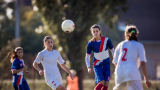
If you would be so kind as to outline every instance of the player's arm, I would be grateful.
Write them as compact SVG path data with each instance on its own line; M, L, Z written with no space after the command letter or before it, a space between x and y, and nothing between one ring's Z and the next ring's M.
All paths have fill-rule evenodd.
M86 64L88 71L88 72L90 75L93 71L90 65L90 59L92 48L91 42L89 42L87 46L87 49L85 58Z
M74 76L66 66L65 64L60 64L61 68L64 69L68 74L69 72L69 75L73 81L74 77Z
M115 67L117 66L119 54L120 54L119 49L119 45L117 45L117 46L114 53L113 58L112 64L113 63Z
M145 61L142 61L141 64L141 68L144 76L144 80L146 84L146 85L148 89L151 85L151 84L148 78L146 65Z
M38 71L40 75L43 75L44 74L43 70L39 68L38 63L39 63L43 60L43 56L41 52L39 53L38 54L34 62L33 63L33 67Z
M25 66L21 69L16 70L14 69L12 70L12 74L15 74L27 69L29 67Z
M141 68L144 76L144 80L148 80L147 71L146 65L144 61L142 61L141 64Z
M43 75L44 74L43 70L39 68L38 63L34 62L33 63L33 67L38 71L40 75Z
M74 77L74 76L66 66L64 63L65 62L62 58L59 52L58 60L57 61L63 70L64 69L68 74L69 72L69 75L73 81Z
M109 40L108 38L107 45L109 48L112 54L113 57L114 55L114 51L115 51L112 43L110 39Z
M140 62L141 68L143 73L146 86L148 89L151 85L151 84L148 78L147 73L146 63L144 62L148 61L146 59L144 46L141 44L139 44L138 48L138 52L141 63Z

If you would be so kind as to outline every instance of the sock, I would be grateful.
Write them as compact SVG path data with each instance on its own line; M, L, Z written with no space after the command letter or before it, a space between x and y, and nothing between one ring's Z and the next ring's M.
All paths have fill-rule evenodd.
M102 90L108 90L108 86L104 86Z
M94 90L102 90L104 86L105 85L103 85L99 83L99 85L98 83Z

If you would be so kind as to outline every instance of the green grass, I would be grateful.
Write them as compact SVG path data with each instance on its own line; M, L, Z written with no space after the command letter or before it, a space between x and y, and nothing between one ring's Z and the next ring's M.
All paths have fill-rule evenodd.
M45 82L44 80L37 80L34 82L31 80L27 80L28 83L31 90L52 90ZM84 90L94 90L95 85L95 81L93 80L84 80L83 83ZM151 88L147 89L144 84L142 81L144 89L145 90L160 90L160 80L159 82L157 81L152 81L151 80L152 84ZM12 81L4 81L4 82L0 90L14 90L12 85ZM114 85L115 85L113 80L111 80L109 85L109 89L107 90L113 90ZM63 80L63 84L65 87L66 83L65 80Z

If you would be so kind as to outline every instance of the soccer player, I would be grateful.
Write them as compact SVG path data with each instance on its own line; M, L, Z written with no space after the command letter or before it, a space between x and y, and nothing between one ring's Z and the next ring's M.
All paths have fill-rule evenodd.
M23 55L23 48L19 47L18 47L14 50L16 51L10 52L9 52L8 56L12 57L11 58L11 60L10 60L12 64L11 70L13 75L13 86L15 90L30 90L29 86L28 86L27 82L24 78L23 71L25 71L29 76L29 71L25 70L27 69L27 67L24 63L24 60L22 59Z
M44 73L45 80L50 87L54 90L67 90L63 87L65 86L62 86L62 79L61 75L57 66L57 61L63 69L67 72L68 72L70 77L72 78L70 79L74 79L74 76L68 69L65 65L64 62L65 62L62 58L59 52L55 50L51 49L53 48L53 40L50 36L46 36L43 41L44 41L44 43L45 49L43 51L39 52L34 62L33 63L34 68L38 71L40 75L43 75ZM44 70L40 69L38 65L41 62L42 63Z
M92 73L92 69L90 63L90 57L92 50L93 52L93 57L94 55L93 62L93 67L95 75L95 80L97 84L94 90L108 90L108 86L110 77L110 63L109 54L108 47L112 53L112 56L114 52L114 48L112 44L110 39L107 37L105 37L101 35L101 31L100 26L95 24L96 25L93 25L90 29L93 36L93 38L88 42L86 54L85 61L86 59L86 64L88 69L88 73L90 74Z
M125 32L125 41L123 41L116 46L118 47L116 47L113 59L113 64L116 66L115 71L115 84L116 84L113 90L126 90L126 87L129 90L143 90L143 88L141 82L141 78L139 70L138 71L139 66L141 66L144 77L145 83L147 87L147 88L151 86L151 84L148 78L147 74L147 70L145 62L147 61L146 59L144 46L140 43L138 41L138 34L139 32L136 26L132 25L130 25L126 27Z

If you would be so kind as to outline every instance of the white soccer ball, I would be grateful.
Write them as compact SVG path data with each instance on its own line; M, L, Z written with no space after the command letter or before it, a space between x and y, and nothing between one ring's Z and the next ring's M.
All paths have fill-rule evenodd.
M69 33L73 31L75 27L74 22L71 20L65 20L63 21L61 26L63 31L67 33Z

